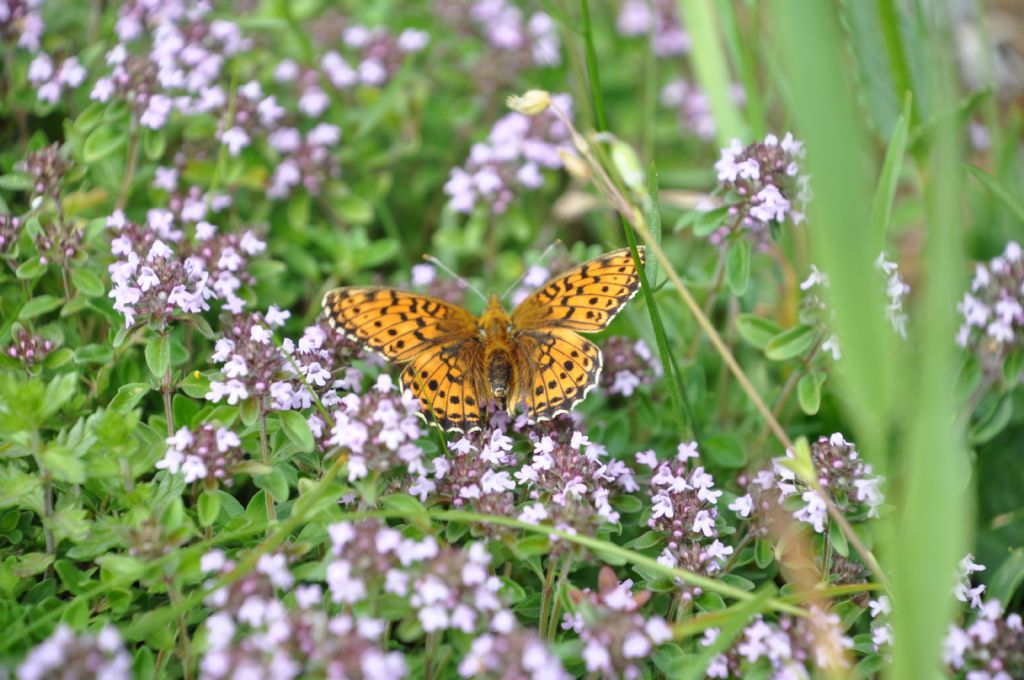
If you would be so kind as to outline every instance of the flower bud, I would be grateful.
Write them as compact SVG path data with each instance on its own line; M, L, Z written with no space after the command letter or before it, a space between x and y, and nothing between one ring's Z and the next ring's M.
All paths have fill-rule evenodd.
M507 106L513 110L531 116L539 114L547 110L551 102L551 98L549 92L542 90L529 90L521 96L512 95L507 98Z
M592 176L592 171L589 165L582 159L568 150L563 148L559 148L558 153L566 169L572 176L584 181L589 181Z

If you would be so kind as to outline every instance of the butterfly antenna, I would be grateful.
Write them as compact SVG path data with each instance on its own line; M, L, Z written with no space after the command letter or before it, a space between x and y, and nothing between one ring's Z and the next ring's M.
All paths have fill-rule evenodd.
M428 254L424 254L423 259L447 273L462 284L463 286L477 294L482 300L487 301L487 297L467 280L453 271L437 258Z
M509 288L502 294L500 299L504 300L523 280L529 272L530 268L546 259L553 249L561 244L561 240L557 239L549 245L529 266L525 268L523 272Z

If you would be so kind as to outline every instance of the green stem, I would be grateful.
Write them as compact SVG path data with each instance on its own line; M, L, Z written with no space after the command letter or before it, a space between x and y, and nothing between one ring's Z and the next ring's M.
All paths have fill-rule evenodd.
M572 563L572 555L570 551L566 556L556 585L553 594L553 599L551 608L551 612L548 623L546 638L549 643L554 642L558 627L561 611L562 598L561 595L567 582ZM543 627L541 631L543 636Z
M588 0L580 0L580 6L586 58L586 63L594 110L596 127L600 131L608 130L607 118L604 105L598 70L596 52L594 45L592 26Z
M548 562L548 566L542 590L542 597L541 608L538 620L538 629L543 637L547 623L549 608L551 604L552 591L558 564L558 559L549 555Z
M139 131L137 119L132 115L130 124L129 141L129 145L125 170L118 196L116 203L116 208L121 211L125 206L130 195L134 178L135 171L138 160L138 147Z
M270 467L271 462L268 439L266 419L266 405L264 397L260 397L258 421L259 429L260 446L263 464ZM269 490L264 489L266 509L269 522L274 522L277 518L274 500Z
M188 631L184 609L178 616L178 635L182 669L185 680L191 680L192 676L190 647ZM178 607L182 600L181 595L172 577L165 577L165 583L168 591L172 606Z

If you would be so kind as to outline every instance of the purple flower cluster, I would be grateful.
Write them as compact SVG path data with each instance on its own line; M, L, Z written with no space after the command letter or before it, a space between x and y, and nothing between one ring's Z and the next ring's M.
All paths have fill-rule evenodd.
M977 264L970 291L964 294L963 300L957 306L964 320L955 338L958 344L976 353L987 370L999 370L1008 354L1020 345L1020 337L1017 333L1024 324L1024 258L1021 247L1018 243L1011 241L1007 245L1003 253L987 262Z
M421 475L409 488L409 492L419 496L421 500L435 499L459 509L471 508L478 512L509 517L514 516L516 482L511 477L509 471L499 469L513 465L518 457L512 452L513 440L500 429L495 429L487 435L482 429L449 443L450 455L437 457L430 462L430 474Z
M194 431L184 426L166 440L168 445L164 458L156 463L156 468L165 469L171 474L182 473L187 484L199 480L208 480L207 485L214 485L219 482L226 486L232 486L232 468L242 461L244 457L239 436L227 428L204 424Z
M269 146L281 156L276 164L267 191L268 199L285 199L299 186L314 195L319 194L325 181L340 176L340 165L330 151L341 139L340 127L327 123L319 123L304 133L294 127L281 127L270 133L267 139Z
M96 81L91 96L96 101L107 101L116 95L124 98L136 114L141 126L157 130L165 126L171 113L177 111L187 115L222 112L227 106L228 98L220 83L227 60L247 48L249 44L234 21L210 18L211 7L206 3L193 3L180 0L158 3L147 0L134 0L121 5L115 30L121 42L108 51L105 60L111 71ZM143 56L132 56L132 49Z
M521 9L507 0L474 0L469 10L470 17L492 48L497 50L528 53L536 66L554 66L561 63L560 41L556 24L548 14L538 11L525 18Z
M771 238L771 225L789 220L798 225L804 218L803 209L810 197L809 176L800 174L800 163L804 155L803 145L788 134L781 140L771 133L762 141L746 146L734 139L730 146L722 149L720 158L715 165L718 175L718 190L728 208L730 222L712 233L710 239L713 244L723 243L730 234L741 231L761 247L766 247Z
M500 612L507 612L498 595L501 581L489 573L490 556L482 542L464 548L442 547L431 537L420 539L406 538L398 531L368 519L358 524L344 522L332 525L329 529L335 559L328 564L326 579L333 602L353 605L386 593L408 598L422 629L428 633L449 630L475 633Z
M103 678L107 680L127 680L132 677L131 668L131 657L125 649L120 633L113 626L106 626L95 635L87 633L77 634L65 624L59 624L51 636L32 649L17 669L17 677L23 680L46 680L60 678Z
M640 339L636 340L622 336L614 336L607 339L602 345L602 351L604 362L600 381L608 394L630 397L638 387L655 382L662 374L661 362L654 356L645 342Z
M532 117L516 112L507 114L497 121L489 134L488 141L474 144L464 166L452 169L443 190L450 198L450 206L456 212L469 214L481 203L494 215L505 212L520 190L538 189L544 182L543 169L556 169L564 166L558 148L570 148L569 131L550 109ZM568 95L553 95L553 103L569 116L571 111L571 100Z
M108 295L115 300L114 309L124 315L126 328L131 328L136 322L165 324L180 314L195 314L210 309L210 299L225 300L226 309L239 313L246 303L236 294L244 283L252 282L246 266L250 258L266 250L266 244L250 230L239 234L218 234L216 226L202 220L195 225L194 239L188 239L176 225L173 212L163 209L150 209L145 224L130 223L119 210L107 220L107 226L115 233L110 250L119 259L108 267L114 287Z
M696 442L681 443L674 458L669 461L659 461L654 451L637 453L637 462L650 468L652 473L649 483L652 511L647 526L663 535L668 543L658 558L658 562L670 567L684 569L698 574L711 575L719 572L733 549L720 541L717 525L719 499L723 492L715 489L714 479L703 466L689 463L700 459ZM688 600L701 594L701 588L683 586L682 596Z
M968 680L1011 680L1024 676L1024 624L1020 613L1005 612L1002 604L997 600L988 600L978 609L973 621L963 628L956 625L951 625L944 642L943 661L958 674L963 672Z
M55 349L55 343L51 340L21 327L17 327L12 334L12 341L5 351L6 356L21 362L26 369L30 369L44 361L49 354Z
M608 455L603 446L591 442L587 436L578 430L561 429L557 420L532 430L533 452L530 461L523 464L515 474L515 481L525 490L530 501L521 511L519 519L531 523L547 523L568 532L590 535L603 523L617 524L621 515L611 506L610 498L619 491L632 492L638 489L632 470L619 459L604 460Z
M348 456L348 480L352 481L365 478L372 472L382 472L403 466L412 474L423 474L422 450L417 442L424 434L418 399L408 390L399 391L388 374L381 374L373 388L363 395L352 391L339 400L338 407L333 413L334 422L327 442L330 446L343 448Z
M71 165L61 152L60 147L56 142L43 148L29 153L19 167L30 176L32 183L32 194L34 198L47 198L55 201L59 200L62 182L70 169Z
M879 516L879 508L885 500L881 488L884 478L873 475L872 466L862 460L854 443L846 441L841 433L835 433L828 438L822 437L811 445L811 461L821 489L845 516L854 521L861 521ZM820 492L800 482L793 471L783 461L794 458L791 451L785 459L774 459L772 469L761 470L747 485L747 493L728 506L741 517L746 519L758 510L762 516L756 519L763 536L771 522L770 513L780 502L790 498L799 499L798 507L792 514L796 520L809 524L819 533L824 533L828 522L827 506Z
M829 330L834 314L827 300L827 291L830 285L828 276L811 263L809 276L800 284L801 290L805 292L802 302L801 321L815 326L828 335L821 345L822 350L831 354L833 360L840 361L842 354L838 337ZM875 269L885 277L884 285L888 303L885 309L885 315L894 330L901 338L906 339L909 316L904 308L904 303L910 291L910 287L903 280L896 262L888 260L883 250L875 261Z
M843 669L848 666L847 653L853 646L853 641L843 634L839 616L812 604L809 617L801 618L782 615L777 623L765 621L759 614L743 632L739 640L729 650L714 657L707 668L707 677L720 679L743 678L765 670L773 680L789 680L793 678L816 677L820 671ZM705 646L712 644L719 634L718 628L709 628L700 642Z
M24 224L20 217L9 215L0 215L0 253L7 253L18 240Z
M44 28L44 23L41 10L42 0L0 0L0 40L6 43L13 43L34 53L39 49Z
M651 35L653 43L653 49L656 55L663 58L684 54L690 52L691 42L688 33L683 29L678 10L678 4L671 0L623 0L616 22L617 31L624 36L634 36Z
M388 651L381 638L386 626L381 620L367 618L355 618L345 613L332 615L323 610L324 594L320 584L297 585L287 566L289 556L278 553L260 556L255 569L230 585L213 591L206 601L213 611L205 623L206 652L200 663L201 676L213 680L223 678L283 678L314 677L366 679L385 677L402 678L408 672L401 652ZM236 565L220 551L215 550L203 557L201 565L207 573L222 574L230 572Z
M37 87L37 98L44 103L54 104L59 100L65 89L73 89L79 87L84 81L87 75L86 70L75 56L70 56L57 63L47 53L39 52L29 65L27 76L28 81Z
M717 128L707 95L699 86L684 79L676 79L666 84L661 90L659 99L662 105L677 110L681 130L687 134L691 134L704 141L714 140ZM732 100L739 105L744 104L746 97L742 86L734 84L731 89Z
M294 371L287 360L287 355L273 343L271 328L285 324L291 313L271 306L265 316L258 312L236 314L224 319L222 337L217 340L211 360L220 366L223 379L211 381L207 399L215 403L225 400L229 404L233 405L252 397L263 399L270 396L273 408L288 409L296 406L305 408L311 404L311 398L305 390L293 383ZM313 384L324 385L332 378L330 372L312 363L306 367L306 376Z
M641 663L651 655L656 647L672 638L672 630L661 616L646 617L637 610L650 598L650 592L632 593L632 580L618 581L610 568L604 566L599 575L599 591L570 591L570 598L575 604L575 611L564 615L562 628L576 632L583 644L582 656L588 672L598 677L610 677L632 679L642 677Z
M491 622L491 632L484 633L474 639L469 649L458 666L458 673L465 678L486 678L496 680L568 680L572 677L564 669L560 661L548 648L535 631L524 629L517 625L514 615L505 610L495 615Z

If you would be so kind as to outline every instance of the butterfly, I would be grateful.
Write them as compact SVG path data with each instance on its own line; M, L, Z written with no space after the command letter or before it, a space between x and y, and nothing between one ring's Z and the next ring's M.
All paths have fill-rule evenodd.
M349 339L395 363L406 365L400 376L403 387L412 391L433 421L445 430L463 432L478 430L487 405L492 402L511 413L521 404L533 420L548 420L574 408L598 382L603 360L598 346L579 334L603 331L639 288L638 273L629 249L620 249L603 255L556 276L532 293L509 314L495 294L490 297L486 310L479 318L461 307L436 298L391 288L371 286L341 287L327 292L322 303L329 325ZM645 249L638 249L641 264L645 262Z

